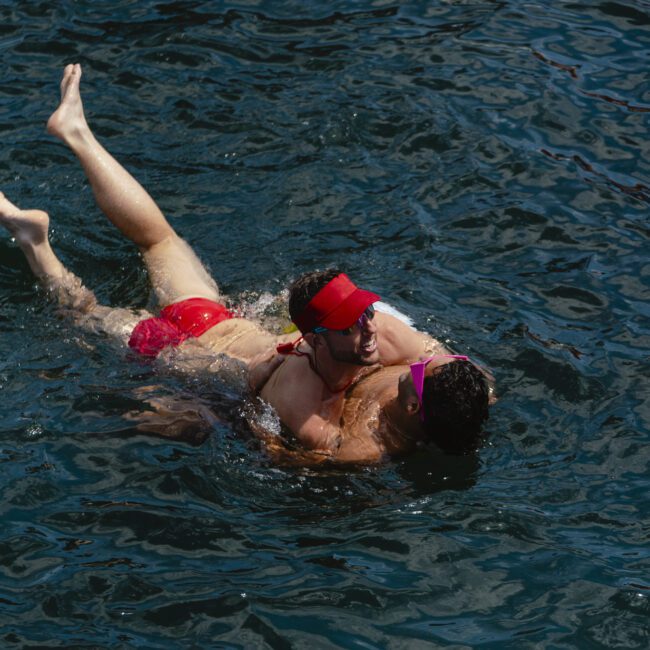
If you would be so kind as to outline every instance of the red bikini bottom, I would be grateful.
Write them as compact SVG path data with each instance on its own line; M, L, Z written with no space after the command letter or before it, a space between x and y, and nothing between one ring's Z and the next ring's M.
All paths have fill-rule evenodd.
M142 355L155 357L165 348L171 346L177 346L188 338L198 337L217 324L234 317L232 313L219 303L203 298L190 298L168 306L161 310L159 317L151 317L139 322L135 327L127 344Z

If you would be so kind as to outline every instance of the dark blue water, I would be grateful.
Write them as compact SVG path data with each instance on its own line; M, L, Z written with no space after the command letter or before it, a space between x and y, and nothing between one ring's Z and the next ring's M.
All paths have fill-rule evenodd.
M350 648L647 648L650 634L648 328L648 259L650 2L631 2L334 2L0 2L0 189L19 205L49 210L55 248L106 304L144 307L152 300L140 258L100 214L74 157L44 131L64 63L82 62L85 111L103 143L143 182L231 296L254 307L305 270L338 265L432 333L493 368L501 398L490 414L490 443L472 458L452 458L429 451L379 467L344 473L274 467L254 443L235 395L143 365L102 337L85 335L63 320L37 287L19 251L7 236L0 238L0 646L88 648ZM155 385L155 395L209 394L220 418L199 446L142 434L124 414L144 408L138 387Z

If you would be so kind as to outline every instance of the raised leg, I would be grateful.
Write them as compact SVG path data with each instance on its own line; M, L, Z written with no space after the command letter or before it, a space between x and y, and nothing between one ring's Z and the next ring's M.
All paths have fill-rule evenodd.
M99 207L115 226L141 249L158 299L163 306L188 297L202 297L218 300L218 287L190 247L177 235L151 197L135 178L111 156L97 140L87 124L79 90L81 70L80 64L70 64L65 68L61 85L61 103L49 120L47 126L48 132L62 140L73 151L80 161L88 179Z
M94 294L82 285L81 281L64 267L51 248L48 237L49 216L41 210L22 210L12 203L0 191L0 223L10 232L25 255L32 271L55 296L62 306L84 311L92 310L96 303Z
M48 239L49 216L41 210L22 210L12 203L0 191L0 224L10 232L25 255L31 269L60 307L80 325L91 331L102 332L118 338L126 342L135 324L146 314L99 305L93 292L84 286L79 278L65 268L52 249Z

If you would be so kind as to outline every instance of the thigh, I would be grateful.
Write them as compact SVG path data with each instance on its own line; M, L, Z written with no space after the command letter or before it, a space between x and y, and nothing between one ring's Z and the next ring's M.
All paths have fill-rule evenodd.
M217 284L207 271L192 249L184 240L175 235L167 238L143 252L144 261L148 270L151 282L161 307L192 297L200 297L218 301L219 295Z

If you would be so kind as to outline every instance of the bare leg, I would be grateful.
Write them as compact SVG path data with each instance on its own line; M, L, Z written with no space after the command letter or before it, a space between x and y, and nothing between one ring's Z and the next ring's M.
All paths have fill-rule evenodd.
M49 216L41 210L22 210L10 202L0 191L0 223L13 235L24 254L33 272L43 283L47 289L55 294L60 305L86 311L93 308L96 303L93 293L85 288L79 279L67 270L56 256L49 243L48 236Z
M126 342L131 331L142 315L123 309L115 309L97 304L94 294L82 284L80 279L64 267L52 249L48 239L49 216L41 210L22 210L12 203L0 191L0 224L10 232L25 255L32 271L60 306L79 324L93 331L103 332L121 339Z
M202 297L218 300L218 288L190 247L178 237L147 191L113 158L95 138L86 121L79 91L81 68L79 64L71 64L65 68L61 85L61 103L49 120L47 126L48 132L62 140L73 151L80 161L88 179L99 207L115 226L141 249L155 290L161 304L165 305L187 297Z

